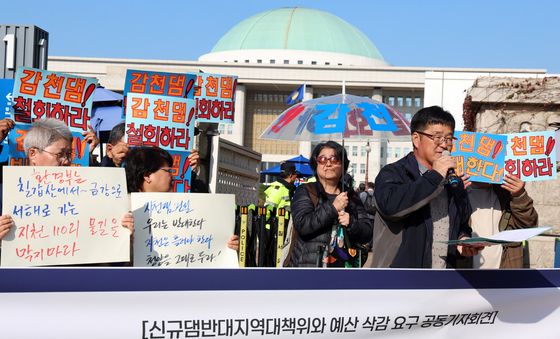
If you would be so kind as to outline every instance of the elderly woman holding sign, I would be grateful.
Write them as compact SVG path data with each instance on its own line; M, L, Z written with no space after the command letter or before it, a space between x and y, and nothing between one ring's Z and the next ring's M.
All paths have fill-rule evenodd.
M138 147L130 150L125 159L125 166L127 182L129 193L136 192L170 192L173 188L173 178L172 171L173 159L167 151L157 147ZM232 235L228 242L228 247L238 251L239 243L238 236ZM189 157L190 163L193 170L197 169L199 157L197 151L194 157Z
M67 126L61 121L54 119L36 120L27 133L23 142L23 146L28 159L31 166L69 166L72 160L72 134ZM2 215L0 218L0 240L6 235L14 225L14 223L10 215ZM125 214L120 221L122 225L132 231L133 229L133 222L131 214ZM96 138L89 133L85 133L85 140L91 144L93 149L97 144Z

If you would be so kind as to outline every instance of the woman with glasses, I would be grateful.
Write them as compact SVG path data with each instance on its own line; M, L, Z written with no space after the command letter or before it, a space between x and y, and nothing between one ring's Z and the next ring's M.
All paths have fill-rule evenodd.
M370 241L372 236L372 224L358 196L351 187L346 172L349 162L345 149L339 144L333 141L327 141L316 146L311 154L310 164L318 181L298 186L292 204L293 230L289 253L286 262L286 266L297 267L360 267L362 263L358 248Z

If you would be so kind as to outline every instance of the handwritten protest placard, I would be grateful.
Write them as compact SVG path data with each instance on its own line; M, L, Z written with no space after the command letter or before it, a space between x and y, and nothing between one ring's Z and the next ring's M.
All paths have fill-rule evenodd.
M81 132L88 132L88 126L91 116L91 108L93 100L93 95L97 82L95 78L87 78L69 74L25 67L21 67L17 71L13 90L14 103L14 118L17 128L24 131L34 120L53 118L64 122L72 132L74 137L80 139L73 142L74 157L72 162L76 165L85 165L89 164L89 146L84 144ZM16 165L25 163L25 156L20 153L10 154L10 165ZM11 137L10 141L14 141L19 136ZM83 152L84 148L88 151Z
M237 77L233 76L202 73L197 73L197 85L195 88L194 96L196 101L196 117L198 122L211 122L231 124L234 123L235 109L235 93L237 85Z
M124 168L52 167L12 167L4 166L3 171L4 178L3 191L3 214L10 214L16 226L2 240L1 266L33 266L120 262L130 260L130 232L121 225L121 218L129 209Z
M554 131L539 131L541 132L520 133L507 135L507 153L505 159L505 168L506 172L517 176L524 181L536 181L554 179L556 178L556 151L555 153L556 141Z
M503 178L504 170L504 161L507 138L505 135L478 133L460 131L456 131L454 145L452 154L456 161L456 171L459 175L465 173L471 176L470 180L474 182L501 183Z
M236 251L227 248L227 242L233 233L235 224L235 195L221 194L157 193L132 193L131 202L135 223L134 250L134 266L181 267L238 267Z

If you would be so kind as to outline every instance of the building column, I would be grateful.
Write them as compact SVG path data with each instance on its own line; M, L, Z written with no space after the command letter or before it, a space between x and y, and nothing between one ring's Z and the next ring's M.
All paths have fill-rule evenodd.
M376 158L375 156L370 157L371 161L370 160L371 166L374 170L369 173L375 173L375 175L371 175L371 182L373 179L383 166L387 165L387 148L388 144L387 140L381 140L373 143L372 147L373 154L379 154L379 157ZM382 88L375 87L372 92L372 99L383 103L383 93Z
M305 157L308 158L310 157L312 149L311 148L311 142L309 141L301 141L299 144L299 153ZM303 101L312 100L313 98L313 89L312 87L307 85L306 87L305 85L305 91Z
M227 139L239 145L244 146L244 142L245 120L245 102L246 90L245 85L238 83L236 88L235 99L235 120L231 137Z

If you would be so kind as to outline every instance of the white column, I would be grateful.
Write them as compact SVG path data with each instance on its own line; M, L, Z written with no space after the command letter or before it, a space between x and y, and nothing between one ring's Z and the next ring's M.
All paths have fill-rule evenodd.
M386 155L388 145L386 139L381 141L376 141L371 145L372 153L370 154L370 163L369 180L373 182L377 174L382 167L387 164L387 159ZM383 95L382 88L375 87L372 92L372 99L383 103ZM371 156L377 153L380 157Z
M236 88L235 107L235 123L234 123L232 135L225 138L230 141L243 146L244 135L245 127L245 102L246 90L245 85L238 83Z
M299 153L305 157L308 158L310 157L312 149L311 148L311 142L309 141L301 141L299 144ZM313 98L313 88L310 86L306 86L303 101L312 100Z

